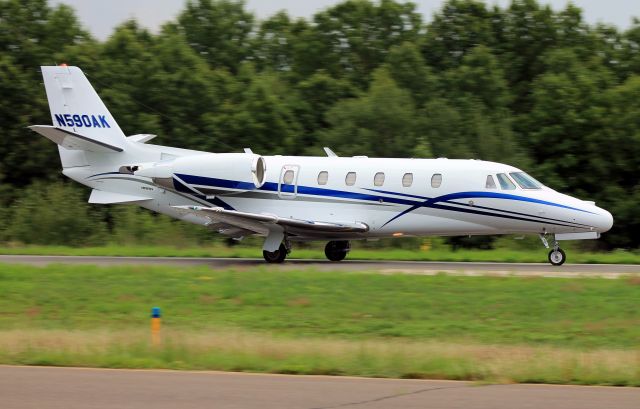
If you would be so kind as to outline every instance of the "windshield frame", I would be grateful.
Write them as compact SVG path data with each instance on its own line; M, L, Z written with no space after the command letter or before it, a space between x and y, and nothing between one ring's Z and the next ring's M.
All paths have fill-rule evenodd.
M502 191L503 190L516 190L519 186L513 182L509 177L507 172L501 172L496 174L496 178L498 179L498 183Z
M510 177L521 189L526 190L540 190L543 188L543 184L538 181L523 171L516 171L512 172L508 172Z

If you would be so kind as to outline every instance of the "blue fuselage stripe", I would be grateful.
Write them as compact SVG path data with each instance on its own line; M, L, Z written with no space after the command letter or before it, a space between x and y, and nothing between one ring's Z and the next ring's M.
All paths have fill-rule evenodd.
M448 194L433 198L390 191L364 188L364 190L389 195L403 196L409 198L421 199L421 201L385 196L354 192L306 186L300 185L296 187L298 194L305 195L331 197L368 201L378 201L403 205L411 206L393 217L382 226L386 225L404 215L422 207L466 213L525 221L543 223L563 226L590 227L586 225L572 222L494 208L483 206L473 206L479 209L468 208L464 209L442 203L447 203L464 206L469 206L461 203L452 202L452 200L467 198L489 198L520 201L541 204L590 213L588 211L543 200L515 195L493 192L463 192ZM264 191L277 192L279 184L275 182L267 182L259 189ZM279 188L281 192L293 193L293 185L283 185ZM232 181L227 181L220 183L215 182L214 187L228 187ZM210 177L208 181L215 181Z
M493 192L487 192L472 191L468 192L461 192L444 195L429 200L433 203L468 198L490 198L503 199L528 202L563 208L593 214L593 213L586 210L551 202L539 199L509 194Z
M479 208L480 209L497 211L510 214L528 217L534 217L538 219L543 220L555 221L565 223L570 223L579 226L587 227L591 227L591 226L578 223L565 221L563 220L545 217L507 210L503 210L501 209L488 207L475 204L471 205L472 204L461 203L449 201L446 201L442 203L457 205L467 207Z
M176 174L176 176L180 177L185 183L194 185L211 186L234 189L245 190L252 190L256 188L254 184L250 182L238 181L198 176L183 174Z
M494 192L478 192L474 191L453 193L432 198L391 191L363 188L361 189L380 194L363 193L298 185L296 194L313 196L330 197L355 200L382 202L410 206L387 221L384 226L404 215L422 207L517 220L565 226L582 227L591 227L586 225L573 222L495 208L455 202L452 200L471 198L488 198L528 202L568 209L588 213L593 213L586 210L576 208L539 199L509 194ZM195 185L252 191L256 189L254 183L183 174L176 174L187 186L182 186L184 193L190 193L199 198L195 192L186 192L188 185ZM279 182L265 182L258 190L270 192L277 192L294 193L294 185L283 185L279 187ZM208 201L226 208L231 207L221 200L209 199ZM108 172L92 176L119 173L117 172ZM385 195L393 195L402 197L391 197Z

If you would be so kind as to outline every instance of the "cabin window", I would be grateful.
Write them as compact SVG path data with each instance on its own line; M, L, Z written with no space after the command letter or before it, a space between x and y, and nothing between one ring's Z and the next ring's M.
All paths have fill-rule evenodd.
M515 190L516 188L515 184L508 178L506 174L502 173L499 173L496 175L497 177L500 185L503 190Z
M374 179L374 185L377 186L383 186L385 178L385 174L383 172L379 172L375 174Z
M485 188L490 189L496 189L497 187L495 183L494 179L492 175L488 175L486 179L486 183Z
M536 180L524 172L511 172L510 175L521 188L526 189L541 189L542 185Z
M412 185L413 181L413 174L411 173L405 173L402 179L402 183L403 187L409 187Z
M438 188L441 186L442 182L442 175L440 174L434 174L431 179L431 184L432 188Z
M317 178L318 184L319 185L326 185L328 181L328 172L326 171L321 171L318 175L318 180Z
M290 185L293 183L294 175L294 171L292 170L287 170L284 175L283 178L283 183L289 185Z
M348 172L345 178L345 182L347 186L352 186L355 184L356 180L356 172Z

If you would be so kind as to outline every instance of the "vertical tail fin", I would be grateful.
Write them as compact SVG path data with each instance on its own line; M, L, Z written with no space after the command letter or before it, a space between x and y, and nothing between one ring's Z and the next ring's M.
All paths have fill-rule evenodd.
M126 137L80 68L71 66L43 66L41 68L53 124L57 128L112 146L123 148L126 144ZM82 166L79 153L59 146L63 167Z

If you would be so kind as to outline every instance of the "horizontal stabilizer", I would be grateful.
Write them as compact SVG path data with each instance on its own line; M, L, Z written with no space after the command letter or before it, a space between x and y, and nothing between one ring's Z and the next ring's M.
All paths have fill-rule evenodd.
M123 148L119 146L115 146L104 142L53 126L47 125L32 125L29 128L63 147L70 150L80 150L92 152L122 152Z
M152 134L137 134L135 135L127 136L127 139L131 141L141 143L145 143L155 138L158 135Z
M151 198L139 196L136 196L119 193L110 192L93 189L88 202L94 204L109 204L126 203L142 201L151 200Z

